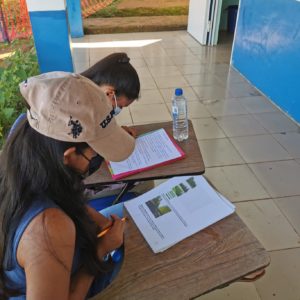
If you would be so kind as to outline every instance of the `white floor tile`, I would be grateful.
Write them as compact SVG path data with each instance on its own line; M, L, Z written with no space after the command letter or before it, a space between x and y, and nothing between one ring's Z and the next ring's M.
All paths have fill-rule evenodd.
M184 87L183 89L183 93L188 102L193 101L199 101L199 99L195 92L194 91L191 87ZM165 89L160 89L160 93L161 92L165 102L171 102L172 100L172 98L175 92L175 88L163 88Z
M193 119L192 121L196 136L198 140L209 139L221 138L225 137L225 135L221 129L217 124L212 118L205 118L201 119Z
M184 76L188 83L192 86L212 86L217 82L218 84L222 84L223 83L219 81L215 75L208 73L202 73L200 74L189 74Z
M278 112L278 110L276 106L270 101L264 97L262 96L257 96L255 97L245 97L240 99L240 103L244 105L247 110L251 113L255 113L274 112Z
M262 300L298 300L300 295L299 275L300 271L300 248L281 251L275 251L270 253L271 259L271 264L267 267L265 275L261 279L254 283L259 294Z
M193 37L188 34L187 34L183 36L179 36L179 37L187 47L198 47L200 46L199 42L194 39Z
M200 140L198 141L203 158L205 166L207 167L220 166L230 165L241 164L245 163L240 155L228 139L215 139L211 140Z
M167 76L181 76L181 74L179 70L176 66L156 66L154 67L150 67L149 69L151 73L154 78L158 77Z
M205 105L206 109L210 112L212 116L216 117L225 116L235 115L248 114L248 112L238 101L234 100L227 100L225 101L216 101Z
M145 57L145 60L148 66L148 67L163 66L173 66L175 65L171 59L166 55L159 57Z
M292 159L291 155L287 151L270 135L257 135L255 136L249 136L230 138L231 141L244 159L247 163L262 162L279 160L283 160Z
M259 96L260 94L255 88L248 83L246 82L233 83L227 81L227 87L230 91L230 95L235 98L242 97L255 96Z
M101 48L97 49L97 48L95 49L90 49L90 55L89 59L90 63L91 66L96 63L100 60L109 55L117 51L115 50L117 49L111 49ZM132 64L132 59L131 62Z
M142 55L144 58L148 58L152 59L156 58L165 57L167 55L164 49L160 46L156 44L157 45L144 47L141 50Z
M179 75L171 75L167 76L158 76L154 78L158 88L179 88L183 87L183 88L188 86L188 84L186 80L183 76Z
M253 114L253 117L258 120L258 121L265 129L271 133L279 133L293 131L297 131L299 127L298 125L281 112L271 112L267 113L263 113Z
M276 140L295 158L300 158L300 132L288 132L284 134L275 134L273 135Z
M140 81L141 89L145 90L146 89L157 89L157 86L153 78L151 77L140 77L139 79Z
M193 54L188 54L190 55L186 55L172 56L171 58L174 64L177 65L190 65L197 64L201 63L201 61L197 56Z
M148 89L150 90L145 89L147 90L142 90L141 93L140 99L139 99L133 103L135 104L138 105L144 105L160 103L164 103L163 97L157 89Z
M217 122L218 124L224 131L228 137L244 136L251 135L255 135L268 133L266 131L252 116L248 115L240 115L238 116L228 116L217 118Z
M187 105L188 115L188 119L193 120L191 119L207 118L211 117L210 113L208 112L202 103L198 102L188 102ZM170 102L166 103L169 111L170 111L170 114L172 114L172 104L173 103Z
M155 104L151 105L142 105L138 106L130 107L131 115L132 113L133 122L136 124L156 122L171 121L171 116L165 104Z
M189 53L187 50L188 50L185 45L181 40L173 38L174 37L170 37L166 38L163 38L161 45L165 50L168 55L171 56L181 55ZM184 51L179 51L182 50Z
M300 234L300 217L299 219L300 213L300 196L293 196L295 197L290 197L274 199L275 202L279 208L289 221L298 234L299 236Z
M275 250L291 248L300 246L300 236L296 233L291 225L275 204L272 199L255 201L236 204L237 213L256 237L262 244L266 250Z
M148 77L152 78L152 76L150 72L148 67L135 67L136 70L138 74L139 78L143 77L150 78Z
M237 165L235 166L226 166L222 167L206 168L205 174L208 178L221 193L233 202L249 200L260 199L264 199L269 198L269 195L251 171L246 165Z
M224 78L224 74L215 74L221 79L222 79L227 86L231 86L232 84L239 83L246 83L246 81L244 77L235 71L231 69L230 69Z
M219 75L224 75L229 76L229 73L231 69L230 65L226 63L227 64L214 64L214 63L212 64L207 66L208 71L214 74L219 77ZM225 79L224 83L226 81Z
M199 102L188 102L187 106L188 108L188 116L190 119L203 118L211 117L211 115L207 110L203 104Z
M290 160L288 161L281 161L271 162L252 164L249 165L252 170L265 188L272 197L282 197L289 196L300 195L300 187L299 183L300 173L300 165L296 164L294 160Z
M142 54L140 49L136 48L130 48L126 47L128 48L119 48L120 53L121 52L125 52L131 60L135 58L142 58Z
M169 57L174 57L181 56L192 55L192 52L188 49L190 48L185 47L185 46L182 42L179 48L178 45L167 45L169 46L168 48L164 47L165 49L165 51Z
M142 67L146 67L146 60L145 62L144 58L140 58L142 57L138 58L134 58L130 60L130 62L135 68Z
M189 47L191 51L193 54L198 55L202 54L203 56L208 55L209 55L211 49L206 48L208 47L202 46L201 44L197 44L199 45Z
M224 288L215 290L209 293L204 295L197 298L194 299L196 300L262 300L259 296L253 283L234 283L229 286Z
M200 100L220 100L228 98L228 92L226 88L220 83L214 83L213 85L209 86L199 86L193 85L192 87L198 96Z
M204 74L208 72L208 69L207 69L205 64L197 63L198 64L184 65L179 65L177 66L180 71L182 75L200 74Z

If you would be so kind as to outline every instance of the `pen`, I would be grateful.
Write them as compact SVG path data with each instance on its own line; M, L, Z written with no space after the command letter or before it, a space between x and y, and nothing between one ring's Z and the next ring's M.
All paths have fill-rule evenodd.
M112 226L111 224L110 226L106 228L97 235L98 239L99 238L103 236L109 231ZM124 216L121 220L122 222L123 220L123 222L127 220L126 216L125 218Z

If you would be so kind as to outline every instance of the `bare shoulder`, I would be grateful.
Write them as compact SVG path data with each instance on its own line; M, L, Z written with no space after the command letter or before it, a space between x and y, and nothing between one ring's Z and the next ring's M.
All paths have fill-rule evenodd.
M32 259L36 261L39 258L44 259L54 253L57 255L59 260L65 261L68 257L73 255L75 245L76 231L74 223L68 215L58 208L49 208L36 216L29 224L21 237L17 251L17 260L22 267L25 267L26 263L31 261Z
M42 299L46 300L55 299L69 299L70 286L72 270L72 265L74 256L76 233L75 226L71 219L61 210L57 208L49 208L35 217L25 230L21 238L17 251L17 260L25 272L26 282L26 299Z

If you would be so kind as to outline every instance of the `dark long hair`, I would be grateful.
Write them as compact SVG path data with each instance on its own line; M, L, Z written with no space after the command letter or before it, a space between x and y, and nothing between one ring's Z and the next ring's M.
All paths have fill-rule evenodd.
M130 63L130 59L126 53L114 53L109 55L102 59L85 71L81 73L81 75L87 77L95 83L99 85L107 84L113 86L115 89L116 96L124 95L130 100L134 100L139 97L140 89L140 83L138 75L135 69Z
M80 248L82 260L82 265L90 274L94 275L107 269L97 258L96 249L96 240L97 226L90 220L85 207L85 200L83 194L83 186L79 176L70 168L63 163L63 155L64 151L72 146L82 150L89 146L84 143L71 143L59 141L42 135L30 127L26 118L19 125L8 139L0 155L0 204L1 244L0 255L1 259L0 274L0 298L5 299L8 294L5 288L4 277L4 269L9 268L5 259L6 251L10 252L13 235L18 225L21 218L33 202L36 196L48 197L66 213L71 218L75 225L76 229L76 244Z

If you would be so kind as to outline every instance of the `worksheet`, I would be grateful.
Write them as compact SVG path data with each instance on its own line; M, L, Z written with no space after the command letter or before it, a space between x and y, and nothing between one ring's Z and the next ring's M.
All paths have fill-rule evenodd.
M160 129L142 135L137 138L135 147L134 151L129 158L123 161L119 162L108 162L108 166L112 175L113 179L118 179L152 168L169 163L184 158L185 154L176 143L173 138L169 137L169 136L164 129Z
M235 206L223 196L211 187L203 176L186 176L182 177L175 177L144 194L134 199L123 203L139 229L151 248L155 253L163 251L189 236L207 227L231 214L235 211Z

